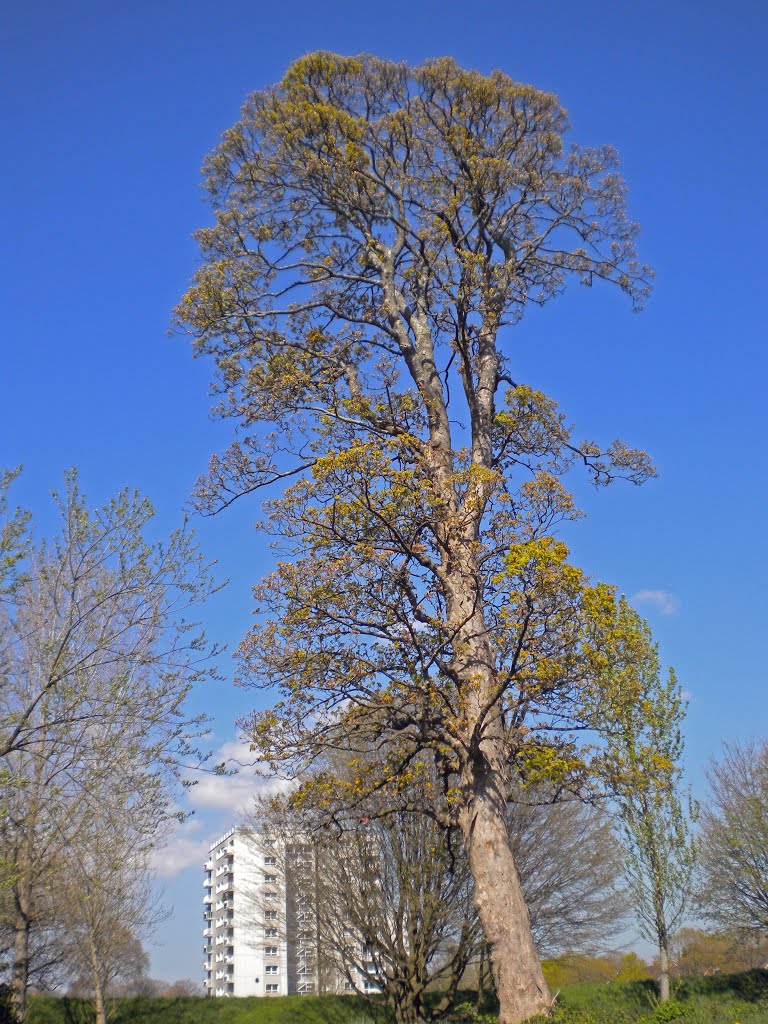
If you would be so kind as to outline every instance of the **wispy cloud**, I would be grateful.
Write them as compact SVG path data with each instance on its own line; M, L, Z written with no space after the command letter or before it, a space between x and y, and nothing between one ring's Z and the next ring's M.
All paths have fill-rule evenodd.
M212 759L213 763L225 763L227 768L237 773L230 775L217 775L198 772L190 779L194 784L188 792L188 803L194 809L208 809L226 812L240 818L251 809L255 797L279 792L287 788L285 780L265 777L263 765L258 762L246 743L239 741L230 741L222 745Z
M253 808L256 797L285 791L291 785L284 780L266 777L246 742L230 741L220 745L210 761L215 764L223 763L235 774L219 775L198 771L189 773L188 780L192 785L186 790L185 809L194 812L194 816L176 825L165 845L157 850L153 858L154 866L160 878L170 879L190 867L200 867L206 859L211 843L221 831L244 819Z
M206 859L211 841L210 835L194 833L201 833L202 823L193 819L176 826L168 842L161 848L155 851L153 858L153 865L159 877L163 879L170 879L190 867L200 867Z
M663 589L643 589L632 596L630 600L634 605L650 607L661 615L668 616L676 614L680 607L680 601L677 595L671 591Z

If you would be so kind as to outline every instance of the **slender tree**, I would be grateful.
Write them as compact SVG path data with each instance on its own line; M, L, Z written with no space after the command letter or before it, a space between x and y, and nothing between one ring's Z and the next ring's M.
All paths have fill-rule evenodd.
M619 688L628 691L629 699L618 703L617 727L607 757L616 770L617 787L616 801L634 907L643 934L659 949L660 1000L669 1000L670 943L673 934L682 922L692 900L696 847L690 829L699 809L682 783L684 743L682 728L687 705L674 673L671 669L665 682L661 677L659 655L646 622L622 598L618 619L622 626L604 652Z
M103 806L84 828L79 828L75 841L65 850L57 884L65 909L61 922L67 931L66 963L75 976L87 981L94 1000L95 1024L106 1024L112 987L119 980L127 981L145 974L148 963L138 936L147 933L163 916L154 891L155 878L150 865L149 854L156 840L152 833L142 834L135 805L126 802L123 794L115 793L116 801L108 807ZM142 808L138 817L143 820L146 811Z
M747 740L725 744L720 758L711 762L708 772L709 794L702 815L701 858L701 901L706 915L723 929L745 929L768 935L768 741Z
M599 485L621 476L638 483L653 473L646 455L616 441L606 447L576 440L553 400L518 380L504 347L529 303L545 304L572 281L613 283L638 305L647 291L648 273L635 259L635 227L625 216L625 191L611 149L568 146L566 115L555 97L496 73L483 77L444 57L413 68L379 59L316 53L295 62L277 87L253 94L204 168L216 224L197 233L204 261L177 312L178 322L195 337L195 351L216 361L219 413L243 426L243 435L212 466L197 492L202 506L214 511L265 485L291 484L271 506L269 528L283 540L288 556L257 591L261 621L242 646L243 681L283 690L283 701L246 723L257 750L274 768L298 775L334 749L385 743L389 754L349 785L351 800L395 781L425 746L445 759L451 812L464 837L500 1000L502 1024L512 1024L548 1006L549 995L536 954L506 824L508 766L529 761L548 775L578 774L587 756L571 737L597 726L593 634L616 615L610 590L589 585L554 535L557 525L578 515L560 477L580 463Z
M51 542L37 544L7 605L1 631L6 669L0 694L0 753L2 817L0 825L12 892L14 944L12 985L17 1014L24 1020L32 960L31 952L41 932L58 921L63 903L55 897L67 877L66 857L80 836L91 832L97 808L108 804L145 812L134 828L146 843L174 812L169 793L185 761L195 763L202 721L187 714L184 702L192 684L210 674L210 648L202 634L182 618L190 606L212 590L209 573L186 533L176 533L166 545L150 545L143 537L153 514L151 506L137 495L125 491L104 508L90 512L72 474L58 503L61 530Z

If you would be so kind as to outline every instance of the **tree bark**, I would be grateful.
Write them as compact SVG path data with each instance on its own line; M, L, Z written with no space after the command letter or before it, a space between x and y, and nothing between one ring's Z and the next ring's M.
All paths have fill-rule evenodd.
M506 803L502 786L503 774L486 762L472 767L464 772L465 808L461 816L461 824L475 886L475 902L489 948L489 956L500 1007L499 1024L519 1024L527 1018L548 1008L551 1000L532 936L528 912L523 896L510 842L505 813Z
M669 1001L670 995L669 957L667 948L662 945L659 950L660 979L659 980L659 997L661 1002Z
M15 899L14 938L14 953L11 983L12 1003L17 1018L20 1024L24 1024L26 1019L28 982L29 978L29 951L30 929L31 924L28 909L25 905L24 894L17 889Z
M415 993L409 990L405 985L394 991L391 1004L395 1016L396 1024L424 1024L425 1017L421 1010L421 1001Z
M95 1024L106 1024L107 1020L104 985L102 981L101 962L98 950L91 934L89 942L89 951L94 991Z
M106 1010L104 996L100 982L96 980L95 987L95 1024L106 1024Z

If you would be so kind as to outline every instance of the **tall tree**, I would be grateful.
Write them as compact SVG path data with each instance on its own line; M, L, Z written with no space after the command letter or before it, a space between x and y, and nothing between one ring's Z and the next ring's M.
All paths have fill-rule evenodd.
M768 935L768 740L749 740L725 744L720 759L711 762L707 775L709 786L708 796L702 815L701 856L702 878L702 901L705 912L714 922L727 929L749 929Z
M167 544L150 544L144 537L154 512L148 502L127 490L101 509L90 512L72 474L58 503L61 529L51 541L38 544L25 567L25 578L12 593L0 631L6 664L0 696L1 835L10 870L14 919L13 992L18 1014L24 1019L35 931L50 925L66 858L78 836L89 831L96 811L104 802L147 811L137 827L145 840L173 813L169 788L177 779L182 763L198 758L194 744L203 723L187 713L184 702L192 684L210 674L209 647L203 634L183 618L190 607L213 589L207 568L185 531L173 535Z
M550 774L576 772L583 761L570 736L598 725L587 622L614 621L612 593L589 585L553 534L558 524L578 515L560 478L573 463L583 464L599 485L621 476L639 483L652 473L647 456L617 441L605 447L575 439L553 400L519 380L501 346L530 303L544 304L572 281L613 283L637 305L647 291L648 272L635 259L635 227L625 216L625 192L612 150L566 144L567 115L554 97L497 72L485 77L444 57L413 68L379 59L314 53L294 63L278 86L253 95L204 168L216 224L198 232L204 262L177 310L178 322L194 335L196 353L214 358L220 415L236 420L246 431L212 466L197 495L211 511L263 486L294 481L270 507L269 528L285 541L287 557L257 591L262 619L242 647L243 678L262 687L280 686L285 697L274 710L255 715L247 727L260 754L275 767L299 774L332 749L385 742L389 752L375 770L363 767L351 795L392 783L421 748L431 747L460 779L448 796L466 845L500 999L502 1024L518 1021L547 1006L549 997L532 938L505 821L508 765L531 760Z
M682 783L684 743L682 728L687 705L673 670L662 680L657 646L653 642L648 624L621 598L618 621L623 625L604 650L619 689L627 691L628 699L618 703L617 728L606 756L616 773L616 801L625 849L627 870L635 911L643 934L659 948L660 1000L669 1000L670 941L691 903L696 850L690 827L699 809Z

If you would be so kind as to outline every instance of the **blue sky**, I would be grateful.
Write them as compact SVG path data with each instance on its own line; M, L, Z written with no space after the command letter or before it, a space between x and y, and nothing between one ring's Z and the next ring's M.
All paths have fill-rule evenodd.
M507 342L517 377L554 394L585 437L625 439L652 452L662 476L648 485L578 493L588 518L568 536L578 562L636 599L689 694L688 758L691 781L699 789L704 765L724 739L764 734L766 578L766 369L763 247L767 236L765 183L768 14L759 0L618 3L613 0L442 3L390 0L385 4L174 0L121 4L30 1L6 13L0 65L5 151L0 170L3 201L0 463L27 467L16 497L35 511L43 529L51 519L47 493L73 464L95 503L127 483L151 495L163 530L176 526L195 478L227 433L208 419L208 366L192 361L186 341L167 337L169 314L196 264L191 232L209 217L198 192L198 165L237 114L246 93L278 80L291 60L317 47L415 61L444 54L484 71L498 67L522 81L556 92L569 112L575 140L616 145L630 189L630 213L642 223L641 254L657 271L656 287L645 312L635 316L610 289L576 290L511 331ZM173 916L157 930L152 972L168 978L200 975L201 850L228 826L253 783L204 781L191 795L197 812L161 859ZM251 527L259 509L245 501L222 517L198 523L201 542L231 584L204 612L212 637L234 647L250 621L249 587L269 567L270 551ZM215 713L213 744L234 744L233 721L255 698L224 683L194 700Z

